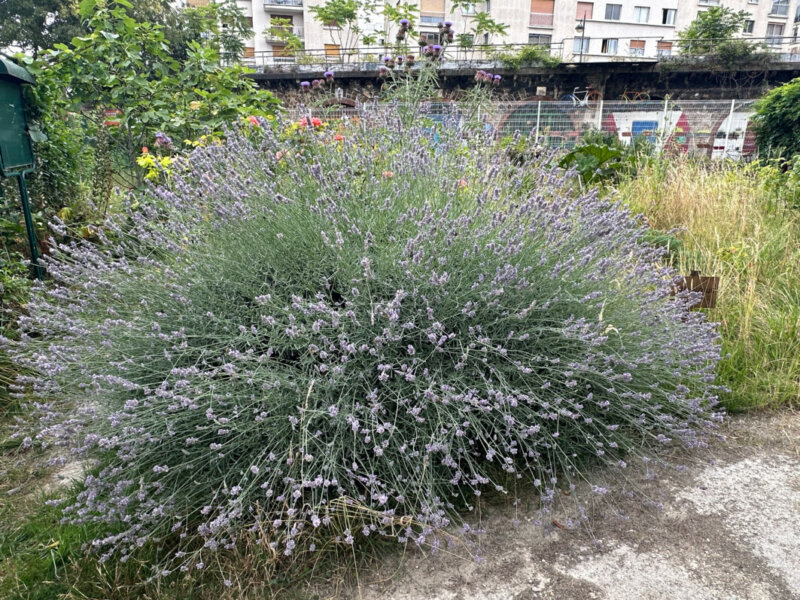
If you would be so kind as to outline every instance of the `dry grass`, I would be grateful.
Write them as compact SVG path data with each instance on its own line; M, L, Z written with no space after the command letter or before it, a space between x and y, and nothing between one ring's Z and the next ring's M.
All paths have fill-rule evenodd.
M767 179L771 173L755 165L711 164L678 158L646 166L636 177L621 184L618 193L633 209L644 214L653 228L664 231L680 228L675 234L680 246L672 249L676 266L685 273L698 268L703 274L721 276L717 308L709 311L709 318L720 322L725 351L730 355L720 366L721 379L731 390L724 399L731 410L800 403L800 212L791 209L774 197L774 188Z

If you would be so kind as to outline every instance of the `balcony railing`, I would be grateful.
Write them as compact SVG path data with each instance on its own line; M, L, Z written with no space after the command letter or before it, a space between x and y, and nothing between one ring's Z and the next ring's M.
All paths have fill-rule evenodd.
M265 32L265 36L268 41L272 42L285 40L288 35L292 35L303 39L303 27L274 26L269 28Z
M266 9L277 6L280 7L296 7L303 8L303 0L263 0L264 7Z
M444 13L420 13L420 25L431 25L435 26L444 21L447 20Z
M531 12L530 15L530 26L537 27L552 27L553 23L554 15L551 13L535 13Z

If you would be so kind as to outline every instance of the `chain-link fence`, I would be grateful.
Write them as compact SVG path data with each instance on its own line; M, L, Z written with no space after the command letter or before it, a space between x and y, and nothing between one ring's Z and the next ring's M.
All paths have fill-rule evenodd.
M429 102L423 104L422 111L430 118L447 126L459 127L469 118L476 115L486 128L500 136L519 134L533 137L550 147L571 148L589 131L600 131L617 136L622 143L629 144L639 137L648 140L658 148L718 158L745 159L754 156L756 149L755 136L751 121L754 100L651 100L619 101L587 100L578 91L569 101L496 102L478 109L464 107L455 102ZM322 109L295 109L292 115L301 118L311 113L329 119L349 118L367 111L381 110L382 105L342 106L333 105Z

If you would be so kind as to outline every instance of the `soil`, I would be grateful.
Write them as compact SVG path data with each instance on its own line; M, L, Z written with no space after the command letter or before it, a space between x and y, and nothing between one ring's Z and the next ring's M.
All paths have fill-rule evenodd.
M332 593L319 588L312 591L319 597L353 600L663 600L800 599L800 412L731 417L721 429L726 439L702 450L676 452L670 459L689 468L625 473L592 472L592 483L606 481L618 491L599 498L579 489L573 496L591 499L582 503L589 517L588 526L561 528L577 515L577 502L567 497L545 526L536 524L536 505L514 507L496 503L482 509L482 520L485 530L471 550L426 552L416 549L387 558L376 567L358 573L358 584Z

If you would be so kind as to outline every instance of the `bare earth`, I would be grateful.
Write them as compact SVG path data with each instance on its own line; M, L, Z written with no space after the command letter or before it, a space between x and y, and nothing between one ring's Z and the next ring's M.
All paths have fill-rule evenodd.
M661 600L800 599L800 412L730 418L722 431L728 440L709 449L672 456L672 461L689 466L688 471L658 471L655 478L629 472L624 482L617 473L606 476L616 489L636 490L638 500L620 493L593 500L588 507L591 528L560 529L568 517L575 514L574 500L568 499L554 516L558 525L545 528L535 525L535 506L517 508L497 503L482 511L486 532L479 541L485 561L480 563L461 552L424 553L415 550L389 559L358 576L359 585L335 592L334 597L355 600ZM332 597L331 589L314 591L322 598ZM652 501L643 506L641 495Z

